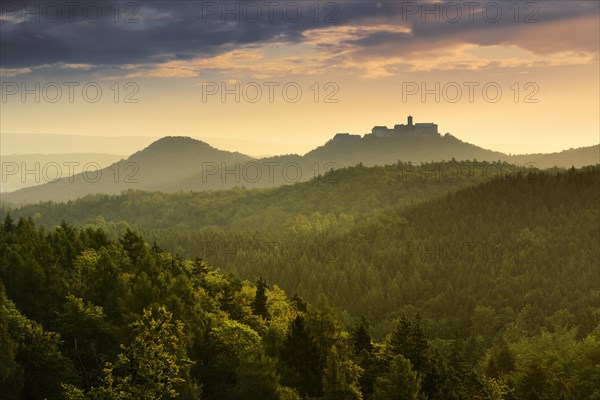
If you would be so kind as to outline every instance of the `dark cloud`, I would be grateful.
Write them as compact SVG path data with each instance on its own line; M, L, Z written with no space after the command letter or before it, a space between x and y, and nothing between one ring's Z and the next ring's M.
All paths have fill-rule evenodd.
M320 26L334 24L333 18L347 22L353 18L341 9L319 10L324 14L315 19L312 3L300 2L279 2L279 6L267 5L274 2L256 2L263 16L256 21L251 9L243 9L241 2L186 1L136 1L115 3L103 1L78 1L79 6L68 6L68 1L21 1L2 1L1 54L1 66L5 68L15 68L57 63L121 64L155 62L213 55L243 45L267 42L271 40L294 42L302 40L302 31ZM348 14L365 13L369 8L378 11L376 7L354 6L341 6L347 9L357 9ZM101 10L101 17L96 18L96 13L82 11L91 4ZM223 13L227 9L234 9L238 9L232 14ZM54 5L61 5L59 13ZM297 13L298 7L302 13L301 18ZM114 13L118 3L119 13ZM55 22L59 14L63 16ZM333 20L325 22L325 17Z
M257 45L274 41L294 43L304 41L303 33L313 28L346 25L365 26L383 24L410 25L412 33L376 32L346 43L367 50L389 42L397 43L399 51L412 51L417 47L456 42L467 42L485 45L528 42L532 50L541 45L534 35L520 35L523 30L535 31L538 27L550 22L575 20L591 14L598 14L598 4L594 2L537 1L538 10L534 15L541 21L536 24L514 24L512 2L494 2L502 6L503 16L498 23L489 23L477 12L474 22L469 22L465 7L461 6L463 15L459 23L447 23L442 13L442 21L422 23L418 7L425 6L422 2L333 1L319 3L319 13L315 13L314 2L266 1L247 2L181 1L177 0L161 1L74 1L79 6L72 6L70 1L2 1L0 36L0 66L4 68L19 68L61 63L66 65L75 63L114 66L129 64L151 64L171 60L184 60L196 57L211 56L242 46ZM563 41L560 46L571 46L577 50L578 42L578 37ZM597 44L597 38L583 43L587 50ZM531 9L522 9L519 15L520 20L531 13ZM262 13L261 19L252 22L258 8ZM98 8L103 14L94 22L89 22L96 19ZM303 12L300 18L296 12L298 8ZM54 23L59 9L61 17ZM226 15L223 10L236 10Z

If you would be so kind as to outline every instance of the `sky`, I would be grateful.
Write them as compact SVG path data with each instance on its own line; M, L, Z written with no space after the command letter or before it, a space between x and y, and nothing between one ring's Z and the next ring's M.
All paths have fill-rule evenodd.
M464 141L508 153L553 152L600 142L600 68L599 64L600 8L598 1L292 1L86 1L1 1L0 6L0 135L53 134L57 143L71 135L146 138L179 135L203 139L216 147L257 155L304 153L341 132L365 135L374 126L404 123L410 113L416 122L436 122L441 134L449 132ZM102 150L122 155L128 151L111 139Z

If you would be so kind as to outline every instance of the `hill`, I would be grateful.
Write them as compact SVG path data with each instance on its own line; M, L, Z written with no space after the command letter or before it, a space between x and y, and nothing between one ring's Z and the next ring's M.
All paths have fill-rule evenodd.
M572 323L589 328L600 321L600 277L597 272L600 261L600 166L562 172L536 172L501 177L408 207L375 211L348 221L329 215L299 215L285 226L253 231L214 228L186 231L177 229L149 230L146 234L162 247L189 257L198 256L250 280L260 276L281 285L286 291L315 299L323 292L348 316L369 315L379 333L388 330L390 322L403 312L416 308L436 317L436 325L431 327L439 337L450 338L457 330L472 327L476 303L493 309L494 332L501 332L504 318L520 317L524 322L531 318L549 323L565 308Z
M258 159L239 153L219 150L203 142L186 137L166 137L135 153L128 158L103 169L91 168L74 177L19 190L2 196L3 202L17 205L42 201L64 201L73 200L92 193L116 194L128 189L172 192L176 191L230 189L236 187L265 188L304 182L333 170L356 165L360 163L366 166L394 164L399 161L418 163L448 160L504 161L524 165L551 167L565 167L591 165L600 162L599 146L570 150L560 153L511 156L466 143L449 134L443 135L434 134L379 137L371 134L361 137L357 135L337 135L324 145L303 155L287 155Z
M362 138L338 135L324 145L313 150L306 154L306 158L317 160L322 162L333 161L341 165L354 165L361 162L366 165L382 165L395 163L399 160L417 163L455 159L460 160L467 160L492 161L501 160L507 156L502 153L484 149L468 143L463 142L449 134L439 135L377 137L373 135L366 135Z
M2 200L9 203L18 204L42 201L68 201L93 193L116 194L128 189L149 190L157 190L193 176L207 164L222 163L226 165L247 162L253 158L237 153L218 150L203 142L185 137L166 137L156 141L144 149L133 154L127 158L102 169L92 166L85 171L72 177L66 177L54 182L47 183L9 193L3 194Z
M80 224L96 224L117 231L128 225L139 228L159 246L185 257L200 257L250 280L262 276L281 285L288 291L315 299L324 291L348 316L368 314L376 324L377 332L385 331L401 309L411 305L438 315L447 313L438 334L469 325L472 314L469 304L487 299L487 305L500 312L509 293L517 293L521 303L510 312L518 313L533 298L545 319L558 310L561 293L568 289L574 296L586 296L588 302L597 302L599 241L600 166L564 171L513 170L511 174L478 180L460 179L432 180L430 173L403 178L397 167L355 167L337 171L306 183L265 190L241 190L175 194L131 192L115 196L96 195L68 204L45 203L26 207L12 212L14 216L30 216L48 226L58 224L61 219ZM573 306L567 310L582 324L591 316ZM450 163L429 164L428 170L458 170ZM475 171L497 170L502 164L479 163ZM541 286L534 290L523 282L535 282ZM453 315L444 307L454 304ZM465 276L471 277L467 288L463 280ZM582 304L574 300L568 304Z
M335 171L310 182L272 189L170 194L135 191L115 196L95 195L67 204L46 203L21 209L17 212L46 222L66 216L86 223L95 218L96 226L76 227L64 222L49 229L37 229L32 221L5 216L0 228L0 319L2 348L12 349L0 393L4 398L19 392L34 398L67 390L71 398L114 398L114 387L145 391L150 383L135 384L124 361L142 354L150 370L188 398L197 398L199 384L205 399L240 399L291 398L335 398L343 386L357 399L377 393L398 394L398 389L388 385L401 372L415 381L414 396L487 399L491 390L511 391L518 398L530 398L530 381L535 378L535 397L551 399L568 390L572 398L592 398L600 382L594 369L600 360L597 350L600 332L600 166L563 170L522 170L476 179L448 174L469 163L432 163L419 174L405 164L369 168L361 166ZM501 171L502 163L477 163L474 172ZM125 218L144 229L147 240L127 228ZM163 359L172 360L167 374L160 367ZM205 262L220 266L224 272L211 271ZM108 359L116 368L101 368ZM158 322L165 329L147 329ZM165 348L163 336L174 342ZM289 299L284 292L300 294Z
M539 168L551 168L557 166L567 168L573 166L579 168L588 165L594 165L600 162L600 145L584 147L573 149L573 148L559 152L544 154L539 153L535 154L513 155L508 157L506 161L524 166L529 163Z

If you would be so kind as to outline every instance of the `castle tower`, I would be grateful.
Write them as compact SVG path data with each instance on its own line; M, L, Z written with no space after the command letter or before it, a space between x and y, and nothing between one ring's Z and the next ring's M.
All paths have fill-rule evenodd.
M408 117L408 126L412 126L413 124L413 118L410 114Z

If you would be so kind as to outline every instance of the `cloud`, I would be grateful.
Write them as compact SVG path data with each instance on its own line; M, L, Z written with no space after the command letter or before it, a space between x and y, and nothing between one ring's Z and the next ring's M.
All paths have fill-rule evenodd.
M328 2L314 3L281 1L271 10L262 2L164 1L133 1L128 3L82 2L70 15L65 2L9 2L2 1L0 34L0 66L4 74L23 74L45 69L52 71L77 70L87 72L124 75L130 77L187 78L209 73L233 72L253 77L267 77L288 74L313 74L327 71L356 72L365 77L380 77L418 69L475 69L565 65L597 61L598 45L598 5L593 2L538 2L529 9L522 2L517 15L512 2L479 2L470 15L463 2ZM502 18L495 20L482 14L491 3L502 5ZM53 22L57 16L42 7L50 3L61 5L60 20ZM101 14L83 13L83 4L95 4ZM449 21L456 16L450 12L460 6L461 18L456 22ZM539 22L523 23L528 16ZM518 50L522 52L512 57L505 54Z
M3 78L8 77L12 77L24 75L31 73L33 71L29 68L24 67L22 68L0 68L0 77Z

